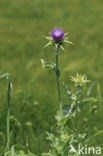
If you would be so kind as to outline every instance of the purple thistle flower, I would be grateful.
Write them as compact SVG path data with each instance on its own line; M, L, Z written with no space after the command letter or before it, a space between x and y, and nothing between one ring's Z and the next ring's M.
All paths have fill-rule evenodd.
M53 40L63 40L64 38L64 31L60 28L54 28L50 33L51 36Z

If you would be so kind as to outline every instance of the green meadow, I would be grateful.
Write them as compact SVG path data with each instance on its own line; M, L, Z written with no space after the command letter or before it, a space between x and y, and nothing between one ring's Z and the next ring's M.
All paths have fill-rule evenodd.
M55 131L55 119L54 117L58 109L58 98L56 86L56 78L54 72L50 70L42 68L40 59L42 58L46 61L55 62L55 51L52 46L45 48L43 48L47 41L44 37L49 36L49 32L55 27L59 27L68 33L69 40L73 42L73 45L64 44L65 52L60 53L60 66L62 73L61 77L61 83L63 99L63 103L65 103L66 96L62 84L62 82L66 82L68 88L72 88L72 84L70 80L70 76L74 76L77 72L86 75L91 82L96 81L96 85L93 87L92 96L99 98L101 100L93 104L85 106L82 111L78 114L76 119L72 123L75 129L79 132L87 132L89 140L90 145L103 147L103 101L102 103L103 91L103 1L101 0L51 0L0 0L0 74L7 72L11 74L11 79L13 87L11 97L11 145L18 143L28 148L32 152L39 155L43 152L47 152L49 148L49 143L46 139L46 131ZM6 109L7 79L0 79L0 155L2 156L6 142ZM89 110L91 106L92 111Z

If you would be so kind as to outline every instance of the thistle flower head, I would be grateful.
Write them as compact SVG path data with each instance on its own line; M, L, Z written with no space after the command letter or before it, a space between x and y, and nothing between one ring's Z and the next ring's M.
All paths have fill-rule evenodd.
M45 38L50 41L44 46L44 48L50 45L53 45L57 47L57 44L64 52L64 50L63 46L65 42L66 43L72 44L73 43L69 41L68 38L67 36L66 38L67 33L65 33L63 29L59 28L55 28L50 32L50 36Z
M63 40L64 38L64 31L60 28L55 28L50 32L50 36L51 36L53 40Z
M71 80L75 83L75 87L76 86L82 87L87 83L91 81L87 80L87 78L84 74L83 76L77 73L77 74L75 77L71 77Z

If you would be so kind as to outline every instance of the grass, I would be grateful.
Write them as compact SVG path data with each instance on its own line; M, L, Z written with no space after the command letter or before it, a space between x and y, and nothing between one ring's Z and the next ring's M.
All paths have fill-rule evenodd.
M47 143L45 137L45 131L51 131L54 124L54 120L53 116L58 108L57 101L57 94L55 88L56 86L54 74L47 70L44 71L41 66L40 59L45 57L47 60L54 61L55 59L54 52L52 48L43 49L43 47L46 42L44 36L48 35L49 31L55 27L61 27L67 32L69 32L70 39L74 44L69 46L65 46L66 52L60 55L61 69L64 74L61 76L61 80L65 81L69 84L69 76L75 74L75 72L79 72L87 75L89 80L96 80L100 85L100 89L102 94L103 86L103 68L102 70L103 62L103 44L102 46L103 33L102 29L103 11L102 7L103 5L103 0L85 0L87 1L79 0L66 0L62 1L58 0L43 0L45 1L38 0L34 0L30 1L26 0L1 0L0 3L0 74L7 72L11 73L12 77L13 89L11 103L11 114L16 117L21 124L21 128L16 124L14 128L15 134L12 138L12 143L18 142L26 146L25 144L26 140L32 151L36 153L41 153L47 149ZM75 127L79 130L81 126L81 118L87 118L87 122L84 126L84 130L87 126L90 131L91 136L91 129L97 130L96 129L100 130L103 128L102 123L103 115L102 103L97 105L98 109L97 113L92 115L86 110L86 113L81 113L78 120L74 123ZM0 80L0 135L1 139L5 140L6 114L5 110L6 110L5 100L6 94L6 89L5 80ZM98 138L94 138L94 143L100 145L98 144L102 144L101 134ZM98 88L94 86L94 95L97 96ZM32 128L27 126L27 122L32 123ZM2 146L0 146L0 151L3 151ZM27 136L30 136L31 139L29 141ZM3 143L1 141L0 145Z

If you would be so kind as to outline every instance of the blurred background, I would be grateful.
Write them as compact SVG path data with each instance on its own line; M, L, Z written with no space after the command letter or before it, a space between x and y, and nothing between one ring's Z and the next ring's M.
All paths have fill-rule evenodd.
M40 60L42 57L46 61L55 62L55 51L52 46L44 49L43 48L47 42L44 37L49 35L49 32L55 27L59 27L68 33L69 40L73 42L73 45L65 45L65 51L60 56L60 66L62 74L61 77L61 82L66 82L68 86L71 86L70 77L76 74L76 72L86 74L89 80L94 81L96 80L98 85L94 87L93 94L95 96L102 96L103 84L103 17L103 0L85 0L87 1L79 0L62 0L64 1L56 0L0 0L0 74L8 72L12 75L11 78L13 86L11 106L11 116L12 114L11 129L15 121L14 133L12 137L12 144L18 143L28 147L33 152L39 154L48 150L46 136L45 131L52 131L55 126L55 121L54 116L58 108L58 100L56 86L56 80L54 72L44 69L42 69ZM86 119L86 122L82 129L83 132L87 128L91 135L95 131L97 132L103 128L102 119L103 121L103 108L102 103L96 103L97 110L92 116L89 111L81 113L81 121L79 120L75 124L76 130L81 131L82 119ZM3 143L5 146L6 124L6 92L7 82L5 79L0 81L0 151L3 151ZM101 134L91 142L97 146L102 145L103 135ZM63 99L65 103L65 97L63 88L62 86Z

